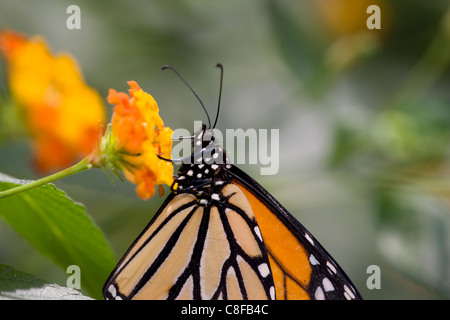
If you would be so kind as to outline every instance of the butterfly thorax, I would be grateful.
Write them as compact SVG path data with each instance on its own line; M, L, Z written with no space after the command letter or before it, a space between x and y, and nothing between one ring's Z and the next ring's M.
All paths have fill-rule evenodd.
M230 182L227 174L227 170L230 166L226 153L220 145L216 143L212 134L212 130L206 129L204 125L202 130L194 134L193 147L194 150L191 156L184 160L180 168L171 189L175 194L186 193L194 194L199 201L199 204L205 206L210 200L215 198L214 194L219 194L224 185Z

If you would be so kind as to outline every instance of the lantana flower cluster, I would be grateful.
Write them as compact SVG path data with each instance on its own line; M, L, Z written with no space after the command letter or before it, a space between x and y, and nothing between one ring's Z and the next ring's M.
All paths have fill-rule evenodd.
M165 127L163 121L159 115L159 109L157 103L151 95L143 91L135 81L129 81L129 96L125 93L110 89L107 101L115 106L111 124L100 144L98 151L94 153L92 162L95 164L99 163L118 175L122 172L129 181L137 185L136 191L139 197L143 199L151 198L155 193L155 185L171 185L173 181L173 163L164 159L171 158L172 143L171 139L173 132L169 127Z

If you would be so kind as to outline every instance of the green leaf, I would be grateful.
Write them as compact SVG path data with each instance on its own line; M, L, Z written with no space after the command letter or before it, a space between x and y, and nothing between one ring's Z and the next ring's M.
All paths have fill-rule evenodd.
M0 264L0 300L7 299L45 300L89 300L90 298L83 295L76 290L69 288L60 286L56 284L52 284L40 279L33 275L16 270L10 266Z
M86 212L84 206L71 200L64 192L58 189L52 183L5 198L0 199L0 215L16 232L22 236L35 248L42 254L48 257L65 271L69 265L77 265L80 269L81 286L87 290L93 298L101 298L101 290L104 282L116 263L115 258L102 232L93 222ZM25 183L27 181L22 181L0 174L0 192Z

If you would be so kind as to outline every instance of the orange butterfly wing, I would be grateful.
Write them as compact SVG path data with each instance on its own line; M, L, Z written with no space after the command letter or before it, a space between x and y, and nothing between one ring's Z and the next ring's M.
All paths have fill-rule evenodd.
M280 203L252 178L233 165L228 171L231 177L231 181L239 186L245 194L251 205L262 234L263 240L268 252L269 260L275 287L277 300L318 299L363 299L344 272L334 260L320 244Z

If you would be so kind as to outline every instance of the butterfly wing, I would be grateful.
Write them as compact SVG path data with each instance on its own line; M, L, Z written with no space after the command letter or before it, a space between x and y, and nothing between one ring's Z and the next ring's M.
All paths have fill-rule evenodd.
M344 272L334 260L320 244L306 229L303 225L299 222L269 193L252 178L235 166L231 166L228 171L232 182L240 187L251 205L262 234L263 239L269 255L269 259L275 286L277 299L363 299Z
M170 194L155 216L124 256L114 270L104 286L104 298L109 299L274 299L275 292L267 254L251 207L240 188L232 184L222 184L206 205L200 205L197 196L189 193Z
M180 238L183 230L189 230L189 228L185 229L190 221L189 227L198 225L198 218L190 220L196 211L195 204L195 200L187 195L181 195L177 198L171 193L150 222L140 235L131 246L112 272L104 287L104 297L107 299L124 299L139 298L138 294L145 285L148 278L160 279L159 283L152 282L158 287L151 296L156 299L161 298L168 293L161 291L164 286L161 282L164 282L164 277L158 277L158 272L172 250L174 245ZM188 248L192 241L188 243L178 243ZM186 257L183 260L178 262L179 265L185 263ZM184 250L177 253L186 252ZM183 258L179 256L177 258Z

